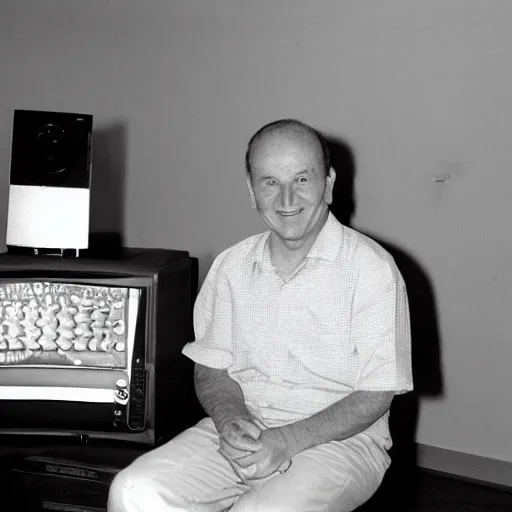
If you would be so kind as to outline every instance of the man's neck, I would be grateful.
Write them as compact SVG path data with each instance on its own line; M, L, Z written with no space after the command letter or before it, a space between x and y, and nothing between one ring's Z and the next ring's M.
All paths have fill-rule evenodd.
M318 223L318 228L312 231L306 239L294 241L283 240L272 231L269 240L269 249L271 260L276 268L281 272L286 274L290 274L304 261L315 242L329 215L328 209L323 216L322 221Z

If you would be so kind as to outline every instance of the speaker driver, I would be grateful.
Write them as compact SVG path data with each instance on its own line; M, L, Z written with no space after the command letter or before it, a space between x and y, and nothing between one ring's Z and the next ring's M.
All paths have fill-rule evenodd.
M72 163L73 153L71 150L69 138L66 133L61 127L51 124L47 124L40 129L36 135L34 146L34 154L35 166L43 172L52 174L64 172Z

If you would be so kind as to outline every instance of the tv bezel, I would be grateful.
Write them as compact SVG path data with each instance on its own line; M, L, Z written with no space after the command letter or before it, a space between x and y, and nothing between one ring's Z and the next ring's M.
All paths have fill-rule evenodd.
M34 426L25 426L18 427L11 425L6 428L0 424L0 434L31 436L69 436L84 439L111 439L152 444L154 440L154 427L149 419L154 418L154 393L152 393L155 371L155 316L156 312L154 279L151 275L135 276L124 273L89 271L73 271L68 269L56 270L22 269L7 277L0 275L0 285L30 282L43 282L119 288L135 288L141 290L141 298L138 315L139 327L136 329L140 332L140 321L143 326L143 339L135 335L134 350L131 356L134 360L142 345L144 364L145 393L144 397L145 407L144 428L137 430L114 428L110 430L98 424L98 429L80 428L53 428L37 422L37 418L33 418ZM96 409L105 418L114 406L114 402L106 403L76 401L38 400L38 405L45 405L36 409L52 411L68 409L76 414L81 408L89 417ZM9 410L20 409L35 404L30 400L0 399L0 409ZM22 366L16 367L0 365L0 370L23 372L24 369L31 369L35 367ZM102 370L95 368L89 368L92 379L97 371L117 372L114 370ZM53 367L44 368L38 367L42 372L51 371ZM87 368L79 368L83 371Z

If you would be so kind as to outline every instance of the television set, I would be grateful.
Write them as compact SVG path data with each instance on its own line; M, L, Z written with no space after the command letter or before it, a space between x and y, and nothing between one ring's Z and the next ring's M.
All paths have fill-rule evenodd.
M192 312L196 283L196 260L186 251L155 249L126 249L115 259L4 254L0 255L0 436L53 437L66 436L82 440L103 440L135 443L150 447L163 443L193 423L197 412L192 380L193 366L180 352L184 344L193 339Z

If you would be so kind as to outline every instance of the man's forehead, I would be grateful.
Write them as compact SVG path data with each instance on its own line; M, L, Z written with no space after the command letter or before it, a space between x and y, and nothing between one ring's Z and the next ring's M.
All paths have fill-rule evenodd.
M298 127L286 127L284 128L279 128L264 134L256 141L253 150L253 158L256 154L263 155L274 154L285 151L288 153L294 152L298 153L315 153L321 157L321 146L317 138L307 131Z
M303 174L312 175L321 174L323 169L321 157L318 152L312 151L305 146L300 145L285 145L281 146L277 145L273 146L269 145L261 148L261 152L257 150L252 160L252 176L255 178L264 178L273 176L277 173L288 176L298 176Z

